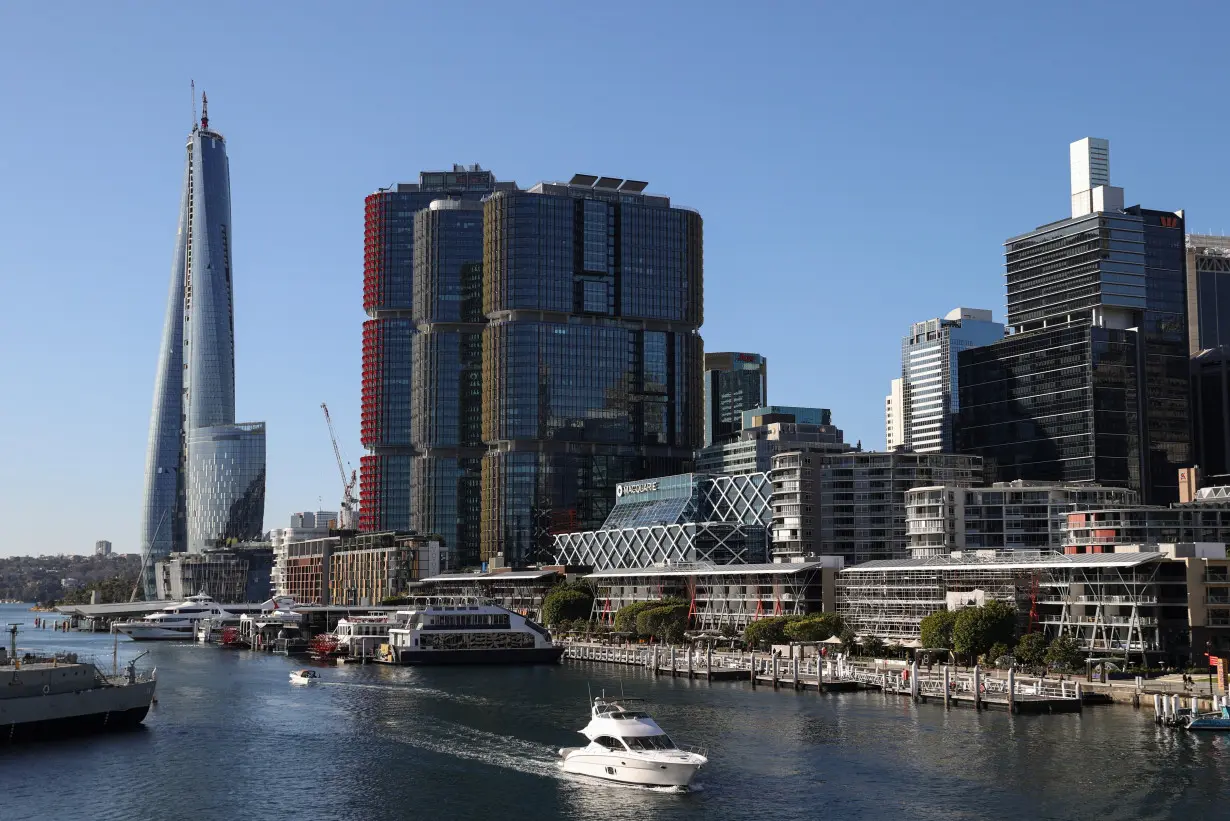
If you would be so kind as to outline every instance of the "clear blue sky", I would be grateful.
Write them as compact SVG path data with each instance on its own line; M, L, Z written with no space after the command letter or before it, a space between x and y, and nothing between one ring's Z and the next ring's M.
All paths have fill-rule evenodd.
M1088 135L1112 140L1112 182L1125 187L1127 202L1187 211L1190 231L1228 232L1226 11L1216 5L1020 3L1011 11L917 3L240 3L61 2L0 4L0 554L87 552L100 537L135 553L149 412L171 260L190 106L189 79L209 93L212 124L228 137L233 195L238 415L269 422L266 527L282 526L292 510L335 507L341 490L319 404L329 402L350 460L358 465L363 197L377 188L456 162L477 163L525 186L582 172L641 179L705 217L706 348L768 355L773 402L829 407L850 441L883 447L883 397L899 366L899 339L908 325L963 305L1003 311L1002 240L1068 214L1067 143Z

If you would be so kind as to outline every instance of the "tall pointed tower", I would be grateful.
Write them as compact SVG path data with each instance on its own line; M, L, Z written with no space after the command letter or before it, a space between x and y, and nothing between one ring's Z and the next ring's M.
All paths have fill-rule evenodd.
M228 541L258 538L263 524L265 461L264 423L235 424L234 340L229 167L224 137L209 126L207 100L202 95L202 115L189 134L184 185L163 336L156 379L147 457L141 543L146 598L158 596L154 563L172 552L196 552Z

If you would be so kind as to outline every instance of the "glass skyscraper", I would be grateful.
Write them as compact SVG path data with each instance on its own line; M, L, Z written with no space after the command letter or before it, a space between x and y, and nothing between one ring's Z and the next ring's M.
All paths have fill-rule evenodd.
M957 358L960 351L993 343L1004 338L1004 325L993 321L991 311L983 309L956 308L943 317L913 324L908 335L902 339L902 412L904 443L917 453L954 452L954 422L959 409L958 372Z
M413 517L412 475L441 469L439 464L416 466L413 439L416 321L416 263L427 265L435 257L416 254L416 215L438 201L477 204L497 189L515 189L515 183L497 183L492 173L477 166L454 166L452 171L423 171L417 184L404 183L372 193L365 200L364 273L364 308L369 317L363 327L361 440L368 453L361 459L359 527L365 531L404 530L417 529ZM455 269L443 295L433 299L428 295L431 287L441 288L439 282L423 291L419 316L425 325L446 321L435 317L438 306L457 302L458 293L448 291L459 275ZM448 280L450 251L445 251L444 269ZM450 527L441 533L452 548ZM429 513L429 524L441 522L436 513ZM432 254L438 254L444 246L434 241ZM447 218L441 230L448 234L452 228ZM428 443L436 433L424 431ZM431 358L430 354L419 362L425 365ZM445 347L460 340L451 337ZM425 233L433 227L424 223ZM440 338L428 343L435 347ZM481 263L481 256L471 261Z
M1201 351L1230 345L1230 236L1190 235L1186 239L1186 263L1190 353L1194 356Z
M557 533L598 528L611 510L618 483L687 472L703 435L702 346L702 219L695 211L670 206L669 198L644 194L645 183L577 174L569 183L542 183L527 191L498 191L484 205L483 310L482 433L486 448L481 465L481 551L484 562L500 555L509 565L552 559L552 538Z
M1006 242L1008 322L1015 333L1001 342L959 354L961 408L958 439L961 451L983 455L997 482L1021 479L1127 487L1137 491L1149 505L1178 501L1178 469L1191 463L1183 213L1123 206L1123 190L1109 185L1109 147L1105 140L1089 140L1072 144L1072 216Z
M709 446L735 440L743 427L742 412L767 405L767 360L762 355L751 353L720 352L704 354L705 426L704 446Z
M233 305L229 168L224 137L209 127L207 104L203 97L202 117L189 136L185 175L169 296L156 380L147 456L141 542L146 598L155 597L154 562L172 552L199 551L225 541L258 538L262 530L265 471L264 423L235 424Z

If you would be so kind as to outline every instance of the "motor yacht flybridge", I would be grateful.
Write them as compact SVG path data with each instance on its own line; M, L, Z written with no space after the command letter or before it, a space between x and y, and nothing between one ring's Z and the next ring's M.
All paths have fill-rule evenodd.
M650 786L687 787L697 772L709 762L703 749L676 744L646 712L641 699L624 698L608 700L603 696L593 699L590 723L580 732L590 741L586 747L560 749L564 772L591 776L626 783Z

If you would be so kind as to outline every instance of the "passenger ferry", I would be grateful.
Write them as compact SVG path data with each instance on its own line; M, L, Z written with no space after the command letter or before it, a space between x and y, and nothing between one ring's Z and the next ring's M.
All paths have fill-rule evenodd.
M397 625L388 629L388 643L380 645L374 660L397 664L445 664L466 663L489 664L529 664L558 662L565 649L553 644L547 630L526 617L493 604L473 604L452 606L430 606L420 609L397 612Z
M204 619L220 622L235 618L234 614L221 607L209 596L203 592L180 603L171 605L142 619L119 622L114 625L115 629L136 641L159 640L193 640L197 624Z

